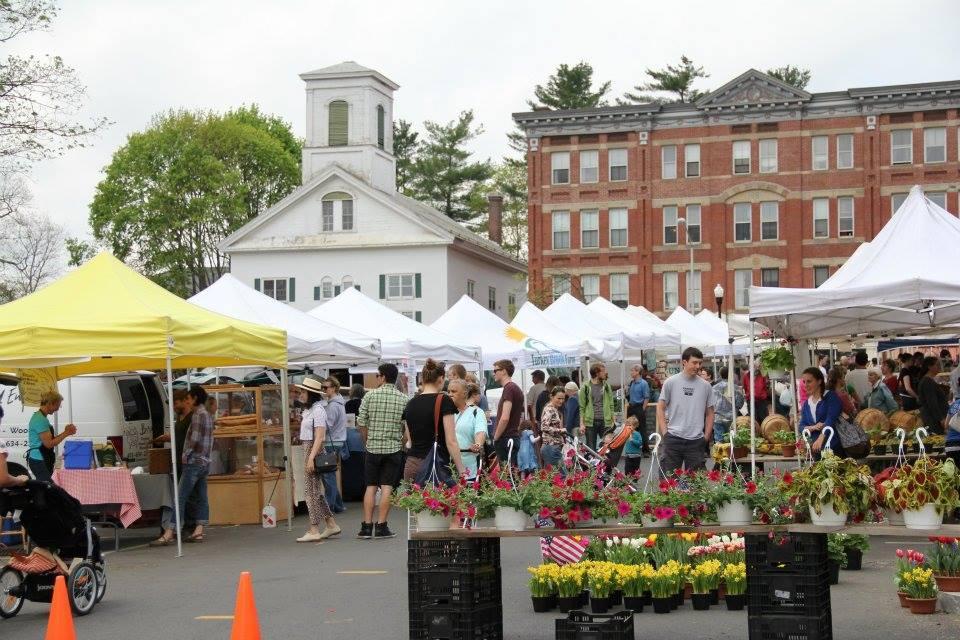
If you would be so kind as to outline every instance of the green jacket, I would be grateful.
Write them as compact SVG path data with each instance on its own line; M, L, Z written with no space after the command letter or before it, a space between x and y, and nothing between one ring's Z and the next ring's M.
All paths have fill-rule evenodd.
M579 397L581 419L585 426L592 426L594 417L594 408L591 390L592 382L588 381L580 388L578 395ZM606 380L603 384L603 412L604 422L606 429L612 429L614 425L614 394L611 385Z

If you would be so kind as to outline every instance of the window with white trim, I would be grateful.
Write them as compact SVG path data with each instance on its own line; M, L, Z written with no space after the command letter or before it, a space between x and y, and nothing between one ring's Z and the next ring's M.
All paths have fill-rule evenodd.
M763 268L760 270L761 274L761 286L766 287L780 287L779 272L779 268Z
M599 210L585 210L580 212L581 234L581 248L599 248Z
M288 278L266 278L262 280L261 290L264 294L278 301L284 302L288 301Z
M571 281L569 275L564 275L558 274L552 276L552 293L554 302L564 295L571 292Z
M749 140L743 141L735 141L732 143L733 169L733 174L747 174L751 173L751 144Z
M609 275L610 301L621 308L627 308L629 300L629 275L626 273L613 273Z
M813 239L823 239L829 237L829 198L815 198L813 201Z
M551 183L556 185L559 184L569 184L570 180L570 156L569 152L553 152L551 155L551 166L552 172Z
M829 140L828 136L812 136L811 143L812 150L811 154L812 160L812 170L827 170L829 167L828 146Z
M671 311L677 307L678 303L678 272L663 272L662 276L663 288L663 307L664 311Z
M896 194L892 194L891 199L891 215L895 214L899 209L909 195L908 193L900 193Z
M760 164L759 169L760 173L776 173L778 170L778 143L777 139L765 139L759 141L759 146Z
M580 163L580 183L594 183L598 182L599 176L599 162L598 151L593 150L581 151L579 155Z
M838 221L838 237L854 237L854 201L853 197L840 197L837 199Z
M331 277L326 276L321 279L320 290L321 288L321 298L324 300L328 300L334 298L333 289L333 281Z
M700 144L687 144L684 148L685 177L698 177L701 175L700 152Z
M674 145L666 145L661 148L662 160L662 179L673 179L677 177L677 147Z
M941 163L946 161L946 129L943 127L935 127L933 128L926 128L923 130L924 136L924 163Z
M836 139L837 141L837 159L836 161L838 169L849 169L854 167L853 134L839 134Z
M627 180L628 174L628 153L627 149L620 148L618 149L610 149L608 153L609 169L609 181L623 181Z
M891 164L911 164L913 148L912 139L912 129L906 129L904 130L894 130L890 132L891 146Z
M341 291L345 291L350 288L354 288L354 284L352 276L347 275L342 278L341 283Z
M736 308L741 309L749 308L749 289L752 284L752 270L747 269L745 270L735 270L734 273L735 304Z
M472 299L475 299L475 292L476 282L468 279L466 289L467 296Z
M570 215L568 211L554 211L552 214L552 248L556 250L570 249Z
M490 286L492 287L488 287L488 310L495 312L497 307L496 298L496 291L495 287Z
M829 277L829 266L824 266L813 266L814 284L814 288L821 286Z
M353 231L355 227L353 200L352 196L344 192L331 192L322 197L322 228L324 232L347 231Z
M701 230L701 205L697 204L691 204L686 206L685 210L686 230L686 240L687 244L700 244L702 239Z
M752 239L752 208L750 203L736 203L734 206L734 242L750 242Z
M611 208L609 211L609 232L610 236L609 243L609 247L626 247L628 244L628 210L625 208Z
M508 314L509 318L513 318L517 312L517 303L516 294L511 291L508 295Z
M589 303L599 297L599 286L600 276L593 274L585 274L580 276L580 281L583 300L584 303Z
M349 119L349 106L347 102L342 100L336 100L329 103L328 108L328 146L332 147L348 145Z
M415 274L388 274L385 276L386 280L386 296L388 300L414 299L415 295Z
M929 199L940 207L946 209L946 192L931 192L925 194Z
M699 269L692 272L686 272L686 277L690 279L687 285L687 310L692 313L700 311L702 307L702 300L701 285L702 277Z
M678 243L678 207L672 206L663 206L663 243L666 245L674 245Z
M777 240L779 232L779 213L778 202L760 202L760 240Z

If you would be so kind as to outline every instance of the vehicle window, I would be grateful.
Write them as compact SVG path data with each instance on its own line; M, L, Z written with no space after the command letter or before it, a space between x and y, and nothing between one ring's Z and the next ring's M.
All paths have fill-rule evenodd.
M146 392L140 379L120 379L118 383L125 421L150 420L150 410Z

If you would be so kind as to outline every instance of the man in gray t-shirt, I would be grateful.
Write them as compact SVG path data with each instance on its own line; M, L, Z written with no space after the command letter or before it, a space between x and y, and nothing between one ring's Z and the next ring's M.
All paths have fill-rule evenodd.
M682 372L665 380L657 406L657 419L658 431L664 439L665 453L662 466L665 473L670 473L683 466L688 470L704 469L707 443L712 437L715 399L710 385L698 375L703 357L701 350L689 346L682 354Z

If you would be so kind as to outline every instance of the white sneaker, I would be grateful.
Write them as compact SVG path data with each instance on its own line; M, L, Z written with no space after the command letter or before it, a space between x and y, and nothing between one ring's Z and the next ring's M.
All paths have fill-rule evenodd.
M296 542L301 543L314 542L319 541L323 539L321 533L309 533L309 532L296 539Z
M318 538L321 540L329 538L338 535L342 532L341 528L338 526L334 528L327 527L319 534Z

